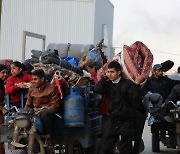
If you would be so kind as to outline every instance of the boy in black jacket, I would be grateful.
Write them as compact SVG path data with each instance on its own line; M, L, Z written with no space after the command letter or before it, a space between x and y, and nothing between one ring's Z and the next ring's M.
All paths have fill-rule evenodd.
M111 61L113 62L109 63L107 73L107 77L102 78L96 85L94 90L98 93L107 95L108 99L109 114L103 119L102 124L103 126L102 131L102 135L98 148L98 154L113 154L113 148L116 142L119 138L119 136L121 137L120 142L119 153L122 154L132 154L132 142L134 135L134 115L136 103L138 102L138 98L140 87L140 86L135 84L129 80L127 80L123 78L121 78L121 67L119 63L115 61Z

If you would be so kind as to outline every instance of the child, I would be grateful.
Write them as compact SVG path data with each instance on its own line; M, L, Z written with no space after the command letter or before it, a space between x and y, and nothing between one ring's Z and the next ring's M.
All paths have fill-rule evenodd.
M22 64L18 61L14 61L11 65L10 67L11 69L11 74L13 74L9 77L8 77L6 85L5 92L6 94L10 94L11 98L11 105L14 106L18 107L19 109L21 106L21 91L19 90L26 88L27 88L26 83L30 82L32 79L31 75L27 74L28 73L23 73L23 71L24 65Z

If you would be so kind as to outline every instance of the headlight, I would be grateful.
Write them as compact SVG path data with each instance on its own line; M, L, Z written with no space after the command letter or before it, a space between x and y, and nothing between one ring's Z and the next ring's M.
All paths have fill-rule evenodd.
M28 117L24 115L20 115L16 117L15 124L18 126L16 127L22 128L26 128L30 125L30 121Z

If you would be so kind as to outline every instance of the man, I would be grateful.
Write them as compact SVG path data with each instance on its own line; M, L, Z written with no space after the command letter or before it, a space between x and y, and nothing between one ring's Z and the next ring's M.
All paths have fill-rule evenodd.
M180 83L180 81L170 79L166 76L163 75L163 69L161 64L155 64L153 67L152 76L150 78L152 82L152 85L154 89L154 92L159 93L163 98L163 100L167 100L166 99L171 91L172 89L175 85Z
M138 101L138 93L140 89L140 86L133 83L129 80L128 80L121 78L121 67L119 63L115 61L113 61L109 63L107 71L107 77L103 77L95 86L95 91L98 93L107 95L108 99L108 104L109 114L103 117L102 124L104 126L102 129L102 134L100 142L98 148L98 154L113 154L113 148L116 142L119 138L120 135L121 137L120 142L119 153L122 154L131 154L132 152L132 141L134 137L134 107Z
M6 111L4 107L4 101L5 91L4 82L7 76L8 67L7 69L6 65L0 64L0 125L2 125L4 121L4 117L3 115ZM5 154L4 145L3 143L0 143L0 154ZM1 135L1 131L0 133Z
M51 84L45 80L45 75L44 71L40 69L41 70L36 70L32 72L32 82L33 86L29 89L26 103L25 108L26 109L30 108L34 108L35 111L39 110L43 107L47 107L41 112L40 113L40 117L44 125L44 129L45 129L44 133L47 134L52 134L54 121L54 116L57 111L59 107L60 97L57 87Z
M173 80L169 78L168 77L163 75L163 70L164 72L162 65L160 64L155 64L153 67L152 76L150 77L151 83L155 93L159 93L162 97L163 99L163 103L166 100L171 91L174 86L180 83L180 81L176 80ZM162 125L162 130L160 132L160 137L162 142L164 143L168 142L166 140L166 125L168 124L164 123L160 124ZM161 111L163 115L166 115L166 111L167 112L165 108L163 108L164 105L162 105L162 108Z

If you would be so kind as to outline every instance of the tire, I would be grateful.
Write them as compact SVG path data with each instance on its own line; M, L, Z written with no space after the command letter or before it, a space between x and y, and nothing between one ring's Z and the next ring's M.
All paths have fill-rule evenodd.
M152 134L152 152L160 152L160 146L159 135L159 131L154 131Z
M20 149L15 149L17 150L13 150L12 153L13 154L26 154L26 152L24 150Z

